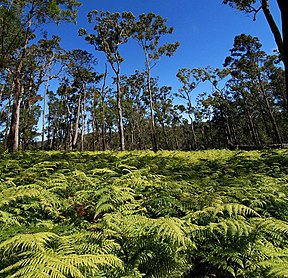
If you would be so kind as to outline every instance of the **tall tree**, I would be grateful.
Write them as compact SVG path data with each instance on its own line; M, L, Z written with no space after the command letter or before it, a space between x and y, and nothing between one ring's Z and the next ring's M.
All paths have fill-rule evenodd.
M201 81L202 80L193 74L197 74L197 69L191 69L183 68L178 71L177 75L176 75L179 81L183 84L176 95L176 96L181 98L185 100L187 103L187 113L190 120L190 124L191 130L192 135L193 149L196 149L198 146L198 142L195 130L195 124L194 126L195 116L195 108L192 102L192 98L191 93L196 89L198 85Z
M254 21L256 18L256 14L262 10L272 32L280 54L284 64L285 69L286 89L286 108L288 112L288 6L286 0L278 0L276 1L280 11L281 15L282 22L282 26L278 26L276 22L275 17L271 12L269 0L261 0L260 5L257 6L258 0L224 0L223 3L231 6L245 12L254 14ZM282 28L282 34L280 33Z
M39 58L41 65L43 73L44 90L43 97L42 119L42 123L41 138L42 136L41 144L41 148L44 149L45 145L45 126L47 114L47 97L49 89L49 82L53 79L58 78L62 70L62 66L55 71L52 71L55 69L57 64L61 61L62 51L63 50L60 46L60 37L54 36L50 40L45 38L39 41Z
M145 72L136 71L135 73L129 76L122 76L121 79L123 84L124 94L124 114L127 121L127 128L130 132L127 137L129 136L130 140L130 149L143 149L144 134L143 130L144 120L146 109L146 107L143 101L143 94L146 87L145 76L146 76Z
M162 143L163 141L161 148L164 149L172 149L171 138L172 137L168 135L171 128L172 121L173 117L172 111L174 107L173 106L173 100L172 87L168 86L163 86L156 92L155 97L155 117L159 123L161 127L162 132Z
M150 114L151 118L151 123L152 143L154 152L157 152L158 148L155 126L154 112L153 93L151 87L151 72L152 68L156 66L157 63L162 56L167 56L171 57L180 45L179 42L173 43L167 43L160 46L159 44L162 36L168 34L172 34L174 28L166 26L167 19L165 19L160 16L153 13L149 13L147 14L141 14L138 20L135 24L135 28L133 36L138 42L140 46L144 53L145 58L145 62L147 77L147 86L149 97Z
M232 144L236 141L234 129L231 119L232 112L231 99L231 95L226 85L225 79L229 73L229 70L226 69L222 70L218 68L214 69L209 66L205 68L197 68L193 69L193 78L197 84L199 81L204 82L209 82L212 86L212 91L210 96L204 101L205 105L211 106L213 110L213 116L211 120L213 122L218 122L219 129L217 141L218 140L222 142L218 144L218 147L222 146L226 146ZM196 86L192 82L192 86Z
M121 151L125 150L124 128L123 121L122 102L121 75L121 64L124 60L119 51L119 46L127 43L132 34L135 17L131 12L115 13L105 12L101 11L99 15L97 11L91 11L88 15L88 22L95 24L94 27L95 34L88 34L86 30L82 28L79 32L80 35L85 36L85 40L95 47L96 50L104 52L111 67L116 76L117 98L118 124L119 131L120 147Z
M11 55L11 51L14 50L15 58L15 64L13 72L13 83L14 83L12 112L8 144L9 151L17 151L19 144L19 128L20 106L23 89L21 83L23 66L27 53L27 49L32 38L35 38L34 29L45 23L50 22L70 21L75 20L76 14L75 8L81 4L75 0L63 0L59 1L51 0L33 0L35 1L19 0L11 1L5 0L1 0L1 18L2 30L7 30L6 26L11 23L11 17L13 23L17 22L17 24L13 24L17 27L13 32L8 32L2 33L1 38L2 43L5 42L1 50L1 64L6 64L7 57ZM7 40L7 35L11 36ZM19 44L19 34L21 39Z
M81 124L81 150L83 149L83 145L85 126L86 122L85 120L86 106L88 87L93 85L97 80L97 75L94 68L96 61L93 56L85 50L77 49L71 50L73 51L68 51L65 56L65 70L66 74L63 81L67 84L68 83L72 90L70 95L68 97L66 105L70 116L70 141L71 143L69 149L76 149L78 140L79 130Z
M230 50L232 54L225 59L225 66L230 66L231 70L232 79L237 82L238 79L241 85L236 87L237 92L241 92L241 97L243 100L251 128L252 132L254 130L253 135L256 144L261 144L255 128L256 124L253 123L250 111L251 109L251 103L248 103L249 99L254 98L259 107L263 122L266 127L267 133L270 138L270 129L267 125L267 121L271 123L275 138L277 143L281 144L282 142L277 122L275 118L275 112L273 106L273 99L271 102L272 94L271 96L265 66L265 62L267 59L267 54L261 50L261 45L258 39L249 35L242 34L235 37L233 48ZM265 118L267 113L267 119ZM247 109L248 105L250 108Z

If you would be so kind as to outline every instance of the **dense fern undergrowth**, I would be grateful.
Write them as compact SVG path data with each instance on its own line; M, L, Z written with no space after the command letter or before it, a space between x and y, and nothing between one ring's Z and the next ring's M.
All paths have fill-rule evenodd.
M163 151L156 154L148 151L79 153L69 152L31 152L0 155L0 277L62 278L67 277L109 277L124 278L156 277L288 277L288 152L284 150L243 152L239 151L212 150L197 152L173 152Z

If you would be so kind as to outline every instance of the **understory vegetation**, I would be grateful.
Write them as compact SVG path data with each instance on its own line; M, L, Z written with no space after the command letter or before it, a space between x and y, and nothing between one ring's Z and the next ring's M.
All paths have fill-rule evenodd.
M287 205L288 155L287 150L249 152L221 150L210 150L197 152L161 151L155 154L151 151L117 152L33 152L2 154L0 158L0 277L38 277L108 277L115 278L162 277L288 277L288 209Z

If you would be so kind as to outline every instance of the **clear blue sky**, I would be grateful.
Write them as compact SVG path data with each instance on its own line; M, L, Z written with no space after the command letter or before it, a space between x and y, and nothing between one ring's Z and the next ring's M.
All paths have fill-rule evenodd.
M136 16L142 13L154 12L168 19L168 25L174 27L174 31L173 35L166 36L166 40L170 42L180 41L181 46L172 58L164 57L153 70L153 76L160 76L160 85L171 85L175 92L180 86L175 75L180 68L185 67L191 68L208 66L217 67L221 67L226 56L228 56L235 36L244 33L259 37L265 51L269 53L276 47L271 33L262 13L259 13L254 23L252 17L231 8L222 4L222 0L106 0L82 0L82 5L79 9L77 25L69 24L62 24L58 26L49 26L49 34L56 34L62 37L62 47L68 49L79 48L83 48L94 54L98 61L97 71L103 71L105 59L103 54L95 51L93 47L87 44L82 37L78 37L78 29L82 27L89 29L93 26L87 23L87 13L91 10L101 10L113 12L132 11ZM128 74L134 73L135 69L144 69L144 58L142 52L135 42L122 47L121 52L125 60L122 65L122 74ZM279 16L275 1L271 0L271 8L279 23ZM109 75L113 75L111 69Z

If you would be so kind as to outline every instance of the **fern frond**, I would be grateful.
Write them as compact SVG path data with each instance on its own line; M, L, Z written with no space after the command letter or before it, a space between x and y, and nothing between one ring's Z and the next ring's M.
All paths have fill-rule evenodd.
M48 277L68 277L85 278L84 271L85 273L94 272L92 273L99 272L101 268L102 270L111 268L120 270L123 269L123 262L113 254L90 254L85 250L86 253L82 254L78 254L78 246L73 240L74 236L67 236L61 237L51 233L38 233L36 234L25 234L17 235L10 239L5 241L0 244L0 250L4 257L5 258L12 256L16 262L1 269L0 273L6 273L8 277L29 277L34 278L50 276Z
M119 175L117 172L108 168L96 168L89 171L89 175L90 174L97 177L97 176L101 177L101 181L102 180L105 178L110 177L108 178L113 177L115 177Z
M39 251L44 249L47 241L52 238L55 238L59 237L55 234L50 232L43 232L41 233L19 234L5 241L0 243L0 251L3 255L8 256L16 252L24 252L28 250L32 250Z
M270 270L269 273L272 277L288 277L288 258L287 260L281 263L275 264L272 265Z
M185 229L181 220L176 218L158 218L160 219L151 220L151 225L148 221L147 226L149 233L155 233L160 241L167 241L177 246L181 246L185 248L193 247L193 245L191 241L187 236L187 232Z
M228 203L230 204L225 204L223 207L223 212L227 211L226 212L228 213L229 217L241 215L242 216L251 216L260 217L260 215L254 210L244 205L240 204L232 203Z
M271 218L268 218L264 219L255 219L254 221L257 226L257 229L261 232L268 235L277 242L278 242L278 244L282 243L286 240L287 242L288 236L288 224L285 222L277 219Z
M13 215L14 214L4 211L0 210L0 223L3 223L5 227L6 226L9 226L16 225L20 226L21 225L19 221L21 218L21 217Z
M36 197L40 195L40 192L38 188L37 187L35 188L28 186L21 186L17 187L14 187L3 190L0 194L0 207L2 207L11 203L11 202L15 202L19 200L22 200L26 198L32 198Z

